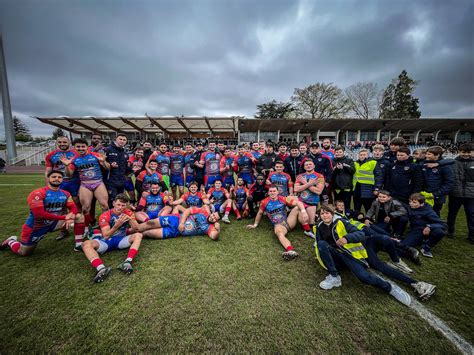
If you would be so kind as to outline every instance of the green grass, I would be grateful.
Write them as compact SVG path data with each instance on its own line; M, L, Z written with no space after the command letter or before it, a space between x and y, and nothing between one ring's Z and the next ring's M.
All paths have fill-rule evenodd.
M325 277L325 271L315 262L311 240L298 230L289 235L301 257L291 262L284 262L280 255L282 251L266 220L256 231L246 231L247 221L238 223L231 217L233 224L224 226L219 242L214 242L206 237L179 238L165 241L145 240L136 259L134 275L126 276L114 271L106 283L95 285L91 281L94 272L82 254L73 252L72 237L56 243L52 235L42 240L33 256L22 259L4 250L0 255L0 295L2 302L0 313L0 353L35 352L237 352L402 353L418 351L424 353L455 353L456 349L439 333L434 330L411 310L380 291L360 283L348 272L342 272L343 288L323 292L317 284ZM458 224L458 237L454 240L444 239L434 251L436 257L427 261L420 267L412 265L416 272L415 277L437 284L439 292L425 305L468 340L473 342L472 321L474 314L472 302L473 284L474 246L467 243L464 213L460 213ZM0 228L3 236L18 235L27 214L26 196L34 188L42 185L43 179L38 175L0 175ZM105 263L115 267L126 255L126 251L116 251L103 256ZM31 183L35 186L1 186L13 183L20 184Z

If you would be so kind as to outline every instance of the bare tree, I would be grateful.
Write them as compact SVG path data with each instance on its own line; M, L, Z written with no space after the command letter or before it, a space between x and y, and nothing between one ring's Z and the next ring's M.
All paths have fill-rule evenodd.
M360 82L345 88L345 98L346 96L350 116L355 118L366 119L378 117L377 110L378 106L377 97L378 94L377 89L377 84L370 82Z
M332 83L327 84L318 82L302 89L295 88L291 101L298 110L298 116L302 117L306 117L310 116L313 119L323 119L343 117L347 111L347 100L344 96L341 89Z

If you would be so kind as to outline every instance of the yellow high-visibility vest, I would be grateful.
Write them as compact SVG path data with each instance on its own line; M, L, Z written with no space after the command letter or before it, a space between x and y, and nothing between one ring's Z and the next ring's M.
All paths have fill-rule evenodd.
M355 168L355 172L353 176L353 183L354 189L358 181L361 184L375 185L375 180L374 171L377 164L376 160L371 159L361 164L358 161L354 162Z

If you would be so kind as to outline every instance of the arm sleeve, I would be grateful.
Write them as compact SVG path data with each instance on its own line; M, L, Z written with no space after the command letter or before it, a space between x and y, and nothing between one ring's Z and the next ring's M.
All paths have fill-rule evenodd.
M377 202L375 201L373 202L372 203L370 209L367 211L366 216L367 219L371 219L373 218L375 214L376 206Z
M31 211L34 217L39 219L54 220L65 220L66 215L58 215L45 211L43 202L44 198L44 194L40 191L33 191L28 197L28 202Z
M412 179L412 193L418 193L422 190L423 178L422 172L420 167L417 165L415 165L413 174Z
M435 197L439 198L449 193L454 185L454 176L453 171L451 166L446 166L445 164L445 166L441 168L442 180L442 182L439 190L434 193Z
M377 162L375 167L374 170L374 177L375 183L374 188L377 189L381 189L383 185L384 180L383 171L381 168L379 163Z
M351 224L347 222L340 222L344 223L345 228L348 233L344 236L346 238L349 243L361 243L365 241L366 239L365 235L363 231L359 230L354 226Z

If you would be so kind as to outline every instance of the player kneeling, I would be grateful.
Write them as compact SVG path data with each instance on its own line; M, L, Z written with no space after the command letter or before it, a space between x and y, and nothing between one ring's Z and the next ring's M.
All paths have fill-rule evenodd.
M205 206L201 208L193 207L185 209L181 215L176 214L165 216L161 216L155 219L139 225L138 230L143 233L143 236L155 239L163 239L174 238L180 236L208 235L213 240L217 240L220 230L220 226L218 222L219 218L219 214L216 212L211 213L208 207Z
M100 254L117 249L123 249L130 248L127 257L123 262L119 264L118 269L126 274L130 274L133 270L132 266L132 262L138 251L143 235L139 232L127 235L127 231L130 227L137 231L138 224L132 211L127 208L129 198L124 194L118 194L113 201L113 209L102 213L99 218L99 224L101 231L101 235L96 236L94 239L83 242L83 250L86 257L97 271L93 281L97 283L104 281L111 271L111 267L106 267L103 262L99 257Z
M15 235L8 238L0 245L0 249L10 248L12 252L18 255L25 256L31 255L34 251L39 241L48 233L59 230L65 230L74 226L74 231L76 243L76 250L80 250L85 227L83 215L79 214L71 196L68 192L59 188L63 180L63 172L53 170L47 174L48 186L34 190L30 193L27 200L30 209L30 213L28 218L23 226L20 242ZM69 210L69 214L65 214L64 210Z

